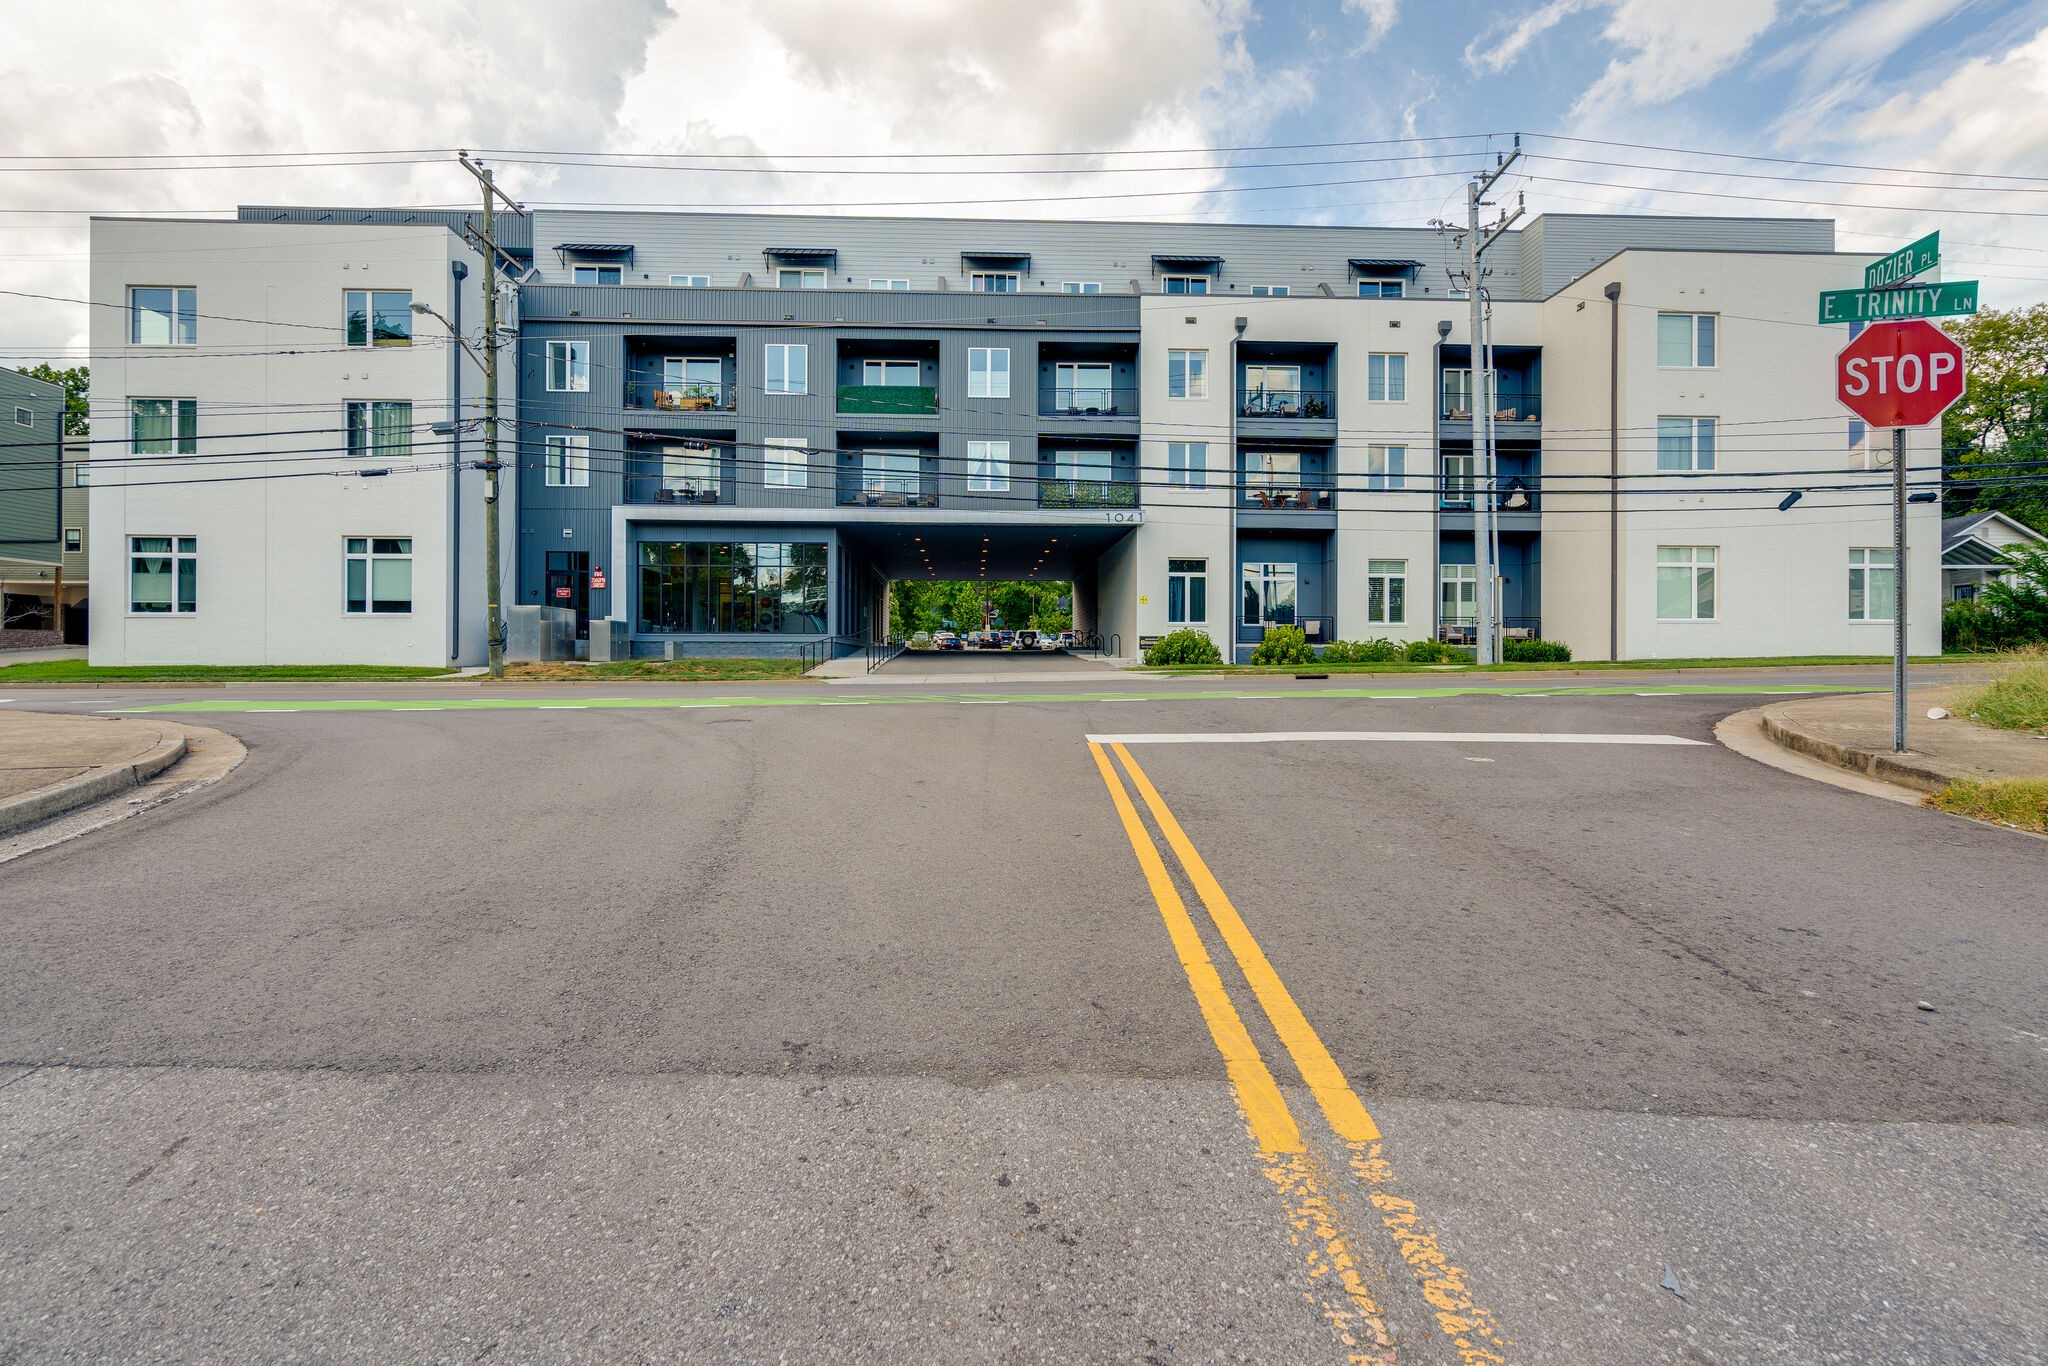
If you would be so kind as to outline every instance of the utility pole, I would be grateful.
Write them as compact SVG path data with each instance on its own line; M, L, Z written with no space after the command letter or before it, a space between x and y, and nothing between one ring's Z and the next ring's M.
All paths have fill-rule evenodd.
M1496 515L1494 429L1493 420L1496 404L1494 376L1487 363L1491 352L1484 337L1487 323L1482 256L1523 213L1521 204L1487 229L1480 228L1480 210L1492 204L1484 197L1523 153L1516 133L1512 150L1504 156L1496 153L1496 166L1468 182L1467 263L1471 326L1471 393L1474 406L1472 431L1477 491L1475 502L1474 543L1477 584L1476 663L1496 663L1498 615L1494 542Z
M495 187L492 172L471 162L465 153L458 156L459 163L479 181L482 192L483 302L485 402L485 458L480 467L486 475L485 508L487 632L489 671L492 678L504 677L505 628L503 622L500 547L500 461L498 455L498 356L501 345L497 327L497 256L501 253L494 236L494 198L501 199L515 213L523 215L524 209Z

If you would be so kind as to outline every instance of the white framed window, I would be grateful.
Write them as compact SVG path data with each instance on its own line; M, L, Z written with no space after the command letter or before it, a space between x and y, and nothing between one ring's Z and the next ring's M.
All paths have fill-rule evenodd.
M1114 410L1111 364L1099 362L1056 362L1055 367L1054 408L1076 414L1084 410Z
M1368 402L1406 402L1406 353L1375 353L1368 354Z
M824 289L827 284L826 272L820 268L778 268L776 276L777 288L790 289Z
M969 350L969 397L986 398L1009 398L1011 394L1010 373L1010 352L1008 348L971 348Z
M1369 491L1399 491L1405 488L1406 445L1372 444L1368 446L1366 466L1367 474L1366 486Z
M73 485L80 488L89 487L90 483L90 468L88 460L82 458L73 462Z
M186 614L196 613L197 540L196 536L130 536L130 601L129 612L139 615Z
M590 481L590 437L582 434L546 435L544 443L544 483L550 487L586 487Z
M916 360L893 359L867 359L862 362L862 386L867 387L908 387L918 385L920 377L920 365Z
M1254 297L1287 297L1291 295L1291 285L1252 285L1249 293Z
M1010 441L1005 440L971 440L967 443L968 463L967 489L972 492L996 492L1009 490Z
M1018 292L1020 288L1020 275L1015 272L974 272L971 276L971 290L975 292Z
M878 277L869 279L867 288L871 290L888 291L906 291L911 287L908 278L882 278Z
M196 400L189 398L132 398L131 403L131 452L138 455L197 454L197 435Z
M348 615L403 615L412 612L413 576L412 541L411 537L346 537L345 542L345 585L344 612Z
M1657 546L1657 619L1674 621L1715 619L1717 614L1717 588L1718 548L1713 546Z
M1241 620L1243 625L1267 627L1296 624L1297 572L1295 563L1249 562L1242 565L1241 585L1242 589Z
M413 456L413 422L411 401L349 401L346 405L346 449L351 458L407 460Z
M83 546L83 529L76 527L65 527L63 533L64 554L76 554L82 552Z
M1892 548L1852 548L1849 552L1849 620L1891 622L1894 618L1896 579L1896 562Z
M1168 485L1199 488L1207 485L1207 444L1202 442L1168 442L1167 447Z
M721 461L718 451L710 446L664 446L661 451L661 486L666 492L687 494L693 500L708 495L715 497L721 492Z
M1096 281L1064 281L1060 286L1062 293L1077 294L1100 294L1102 289L1101 283Z
M771 394L807 394L808 358L808 344L768 344L764 347L765 367L764 391Z
M1468 508L1472 506L1476 481L1476 457L1469 453L1445 453L1442 458L1442 476L1441 505L1446 508Z
M1405 625L1407 561L1399 559L1369 559L1367 582L1367 620L1371 624Z
M1717 333L1718 315L1707 313L1659 313L1657 334L1658 366L1668 368L1713 368L1717 363Z
M1716 467L1717 419L1710 417L1658 417L1657 469L1661 472L1713 471Z
M17 406L14 410L14 420L17 425L31 428L34 424L34 414L29 408Z
M1446 368L1442 373L1442 416L1454 420L1470 420L1478 406L1473 389L1473 374L1470 368ZM1498 391L1498 371L1489 370L1484 373Z
M346 290L345 295L345 323L346 345L350 347L410 347L413 339L412 291Z
M1207 622L1207 559L1168 559L1167 621L1172 625L1203 624Z
M1198 399L1207 397L1207 351L1203 349L1170 349L1168 353L1168 398Z
M1399 279L1368 278L1357 281L1357 296L1363 298L1401 298L1405 296L1405 281Z
M1249 489L1272 489L1292 491L1301 487L1302 456L1300 452L1278 451L1248 451L1243 454L1244 485Z
M1478 586L1477 567L1472 564L1440 564L1439 569L1439 624L1468 626L1477 624L1478 610Z
M137 345L166 346L188 346L197 344L197 318L196 289L189 287L131 287L129 292L130 308L130 342Z
M583 285L618 285L623 283L623 266L615 264L579 264L572 267L572 283Z
M1211 280L1206 276L1190 275L1170 275L1162 277L1162 292L1171 295L1207 295L1210 291Z
M590 385L590 344L587 340L548 341L546 353L547 390L557 392L588 392Z
M769 437L764 440L763 482L766 487L790 489L807 487L808 482L809 452L804 438Z
M667 281L671 287L697 288L710 288L711 280L709 274L697 273L670 274Z
M864 492L872 494L917 496L920 492L921 458L916 452L869 450L861 454Z

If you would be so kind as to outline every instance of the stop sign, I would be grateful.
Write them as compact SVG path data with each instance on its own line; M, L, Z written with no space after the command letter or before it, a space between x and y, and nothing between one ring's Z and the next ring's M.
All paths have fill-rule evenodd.
M1874 428L1915 427L1932 422L1964 394L1964 354L1961 345L1924 319L1871 324L1837 354L1837 399Z

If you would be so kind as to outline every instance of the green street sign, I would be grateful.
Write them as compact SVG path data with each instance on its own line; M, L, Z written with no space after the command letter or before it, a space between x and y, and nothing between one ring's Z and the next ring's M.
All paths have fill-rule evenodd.
M1935 231L1866 268L1865 289L1879 289L1897 285L1933 268L1939 263L1939 232Z
M1859 289L1824 291L1819 296L1819 320L1821 324L1883 321L1968 315L1978 312L1978 281L1958 281L1880 289Z

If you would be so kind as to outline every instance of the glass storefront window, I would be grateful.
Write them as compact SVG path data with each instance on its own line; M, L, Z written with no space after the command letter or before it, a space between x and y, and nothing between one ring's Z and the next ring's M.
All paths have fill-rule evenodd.
M653 634L822 634L826 629L828 583L826 545L814 542L676 542L642 541L639 548L638 631Z

